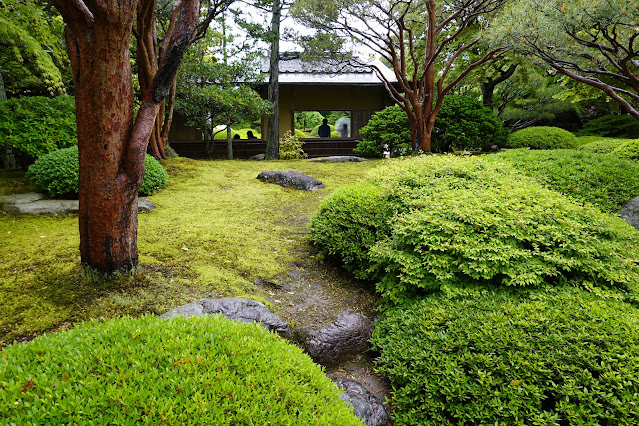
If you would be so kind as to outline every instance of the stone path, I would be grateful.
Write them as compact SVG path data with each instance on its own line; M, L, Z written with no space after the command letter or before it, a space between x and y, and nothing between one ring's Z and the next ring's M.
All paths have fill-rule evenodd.
M19 194L0 197L0 210L12 214L40 214L45 215L68 214L78 214L78 200L48 199L45 194L33 192L31 193ZM154 209L155 205L145 198L138 198L138 211L148 211Z

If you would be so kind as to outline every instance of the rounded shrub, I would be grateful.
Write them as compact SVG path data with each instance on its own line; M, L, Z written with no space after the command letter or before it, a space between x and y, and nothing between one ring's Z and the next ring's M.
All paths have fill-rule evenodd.
M575 135L563 129L555 127L536 126L526 128L512 133L508 138L505 146L511 148L551 149L567 149L576 148L578 144L577 139Z
M583 136L590 135L612 137L619 137L634 138L639 137L639 120L629 115L607 115L589 121L584 125L583 129L579 131L579 134Z
M343 257L343 263L361 278L376 279L382 303L393 305L437 291L443 286L464 283L478 283L510 287L538 287L567 284L587 288L614 288L631 292L639 282L639 234L628 224L589 205L583 205L542 186L533 179L517 173L509 164L480 157L429 156L394 163L377 172L374 183L360 184L362 196L349 186L323 201L311 224L312 239L323 251ZM374 218L369 223L362 221L361 216ZM317 223L328 224L320 228Z
M508 130L504 128L503 121L489 109L483 106L479 100L467 97L454 95L449 95L444 98L441 109L437 115L432 135L431 150L435 152L445 152L459 150L489 150L492 145L503 147L508 136Z
M534 178L548 187L583 202L592 203L604 211L617 214L621 206L639 194L639 164L630 160L621 158L617 155L607 155L575 150L531 150L517 149L489 156L489 159L501 162L506 161L513 165L517 170Z
M78 145L55 151L41 157L30 166L26 175L36 186L40 190L45 192L51 197L77 197L78 193L79 170ZM160 163L151 156L147 154L145 158L145 174L139 191L140 195L148 195L168 185L168 175Z
M179 318L167 320L146 316L138 319L122 318L101 323L94 321L80 325L71 330L41 336L28 343L8 346L0 354L0 411L9 424L216 424L328 424L353 425L361 424L352 414L350 409L339 397L337 388L302 350L282 340L259 325L230 321L218 316Z
M15 98L0 102L0 152L9 149L14 153L20 165L25 166L36 158L59 149L77 144L77 138L74 97L62 95L54 98L49 98L40 96Z
M590 142L580 146L578 149L584 151L602 154L611 154L614 150L626 141L622 139L601 139L596 141Z
M371 263L369 257L369 250L375 243L388 235L390 228L389 220L394 216L394 208L388 201L385 193L380 187L368 182L364 182L341 187L323 201L318 211L312 216L310 224L310 239L319 249L321 256L333 256L339 259L348 271L353 272L354 276L361 279L372 279L375 274L370 271Z
M307 138L308 136L305 132L299 129L295 129L294 132L296 137L301 139L302 138Z
M168 182L168 174L162 165L152 156L147 154L145 157L145 173L139 191L139 195L149 195L167 186Z
M360 129L360 134L362 139L354 150L355 154L365 157L380 158L384 157L384 152L388 151L392 157L408 155L412 152L412 141L411 130L407 114L401 107L394 105L373 114L367 124Z
M413 304L392 309L377 324L372 340L373 345L381 354L377 361L377 372L389 378L393 386L392 403L396 425L519 424L541 425L634 424L639 416L639 317L637 309L625 303L601 298L576 289L562 288L545 292L484 292L473 296L434 295Z
M639 160L639 139L627 141L615 149L613 153L618 156L632 159Z

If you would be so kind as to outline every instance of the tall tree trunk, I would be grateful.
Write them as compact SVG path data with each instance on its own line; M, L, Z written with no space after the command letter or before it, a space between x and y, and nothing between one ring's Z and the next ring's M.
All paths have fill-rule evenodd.
M273 6L270 33L271 38L270 53L268 99L273 105L273 111L268 120L267 136L266 141L266 150L265 155L267 159L279 159L279 49L280 29L282 5L280 0L273 0Z
M483 82L481 84L482 102L483 106L488 108L492 110L494 109L494 91L496 86L510 78L514 73L518 65L519 64L511 64L507 70L499 70L499 75L496 77Z
M133 91L129 47L137 1L100 2L52 0L64 19L74 79L79 156L79 224L81 261L93 269L108 275L133 269L138 263L137 238L137 195L144 173L144 155L160 104L169 91L176 72L196 23L199 10L199 0L185 0L181 6L183 11L167 50L167 56L144 97L135 122L133 122Z
M227 153L227 159L232 160L233 158L233 153L232 136L231 132L232 134L231 124L229 123L226 130Z

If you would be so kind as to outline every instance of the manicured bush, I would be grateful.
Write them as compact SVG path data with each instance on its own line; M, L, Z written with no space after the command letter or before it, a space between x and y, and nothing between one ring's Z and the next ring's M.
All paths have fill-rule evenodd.
M138 319L120 318L101 323L94 321L82 324L70 330L41 336L28 343L8 346L0 354L0 411L9 424L240 424L329 424L352 425L361 424L351 413L351 409L339 398L337 388L301 350L258 325L230 321L218 316L197 317L162 320L156 317L146 316Z
M614 154L619 156L636 160L639 160L639 139L628 141L616 148L613 152Z
M621 137L634 138L639 137L639 120L629 115L607 115L589 121L584 125L583 129L579 131L579 135L591 135L611 137Z
M0 102L0 152L9 149L15 154L18 161L21 165L26 167L34 159L58 149L67 147L77 144L74 97L64 95L53 98L48 98L40 96L32 97L15 98Z
M562 288L546 292L503 292L484 291L468 296L447 294L430 296L410 306L403 306L390 310L377 325L372 339L373 347L382 354L377 359L377 372L389 378L393 386L392 403L396 425L447 425L468 424L539 425L634 424L639 415L639 317L637 309L621 302L606 299L575 289Z
M305 132L299 129L294 129L295 136L298 138L306 138L309 136Z
M548 149L567 149L576 148L578 144L575 135L563 129L555 127L550 127L539 126L535 127L529 127L510 134L506 142L506 147L513 148Z
M362 278L378 280L377 287L382 303L393 305L440 290L440 286L464 283L480 283L511 287L522 287L569 284L591 288L615 287L628 291L639 283L639 235L630 225L591 206L579 204L536 183L533 179L519 174L509 164L478 157L429 156L392 164L379 171L374 183L345 187L324 201L311 224L311 239L321 250L343 258L344 264Z
M79 170L78 145L52 152L39 158L29 169L26 175L39 189L45 192L51 197L77 197L78 193ZM145 160L145 174L139 191L140 195L148 195L168 185L168 175L160 163L147 153Z
M374 244L388 236L390 229L389 220L394 216L394 208L381 188L369 182L364 182L343 187L338 189L323 201L318 211L312 216L310 224L310 240L319 248L321 256L336 256L349 271L353 272L354 276L361 279L372 279L375 275L368 271L372 265L369 259L369 250Z
M575 150L542 150L538 151L524 150L513 150L488 157L497 161L507 161L520 171L534 178L548 187L583 202L594 204L604 211L617 214L621 206L639 194L639 165L632 161L620 158L616 155L607 155Z
M398 106L394 105L373 114L367 124L360 129L360 133L362 139L354 150L355 154L365 157L380 158L384 157L384 151L388 151L392 157L408 155L412 152L412 139L409 121L406 112Z
M596 153L603 154L609 154L613 152L616 148L625 143L626 139L603 139L602 139L584 144L584 145L579 146L579 150Z
M489 150L492 145L503 147L508 136L508 130L504 128L502 120L493 113L490 109L483 107L479 100L463 96L449 95L444 98L441 109L437 115L432 135L431 148L432 152L446 152L460 150Z
M307 158L308 156L306 152L302 149L304 142L302 141L290 131L287 131L284 136L279 142L279 156L281 160L300 159Z

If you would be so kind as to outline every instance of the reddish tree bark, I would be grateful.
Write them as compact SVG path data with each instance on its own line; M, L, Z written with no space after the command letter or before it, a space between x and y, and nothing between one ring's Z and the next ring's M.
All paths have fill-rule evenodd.
M108 275L134 268L138 262L137 239L137 195L144 173L144 159L147 145L161 103L171 87L181 59L196 26L199 10L199 0L184 0L175 31L167 46L167 52L158 72L147 89L135 123L133 119L133 99L132 76L129 54L129 44L138 0L53 0L54 6L58 9L67 25L66 32L74 78L80 168L79 185L79 225L81 262Z

